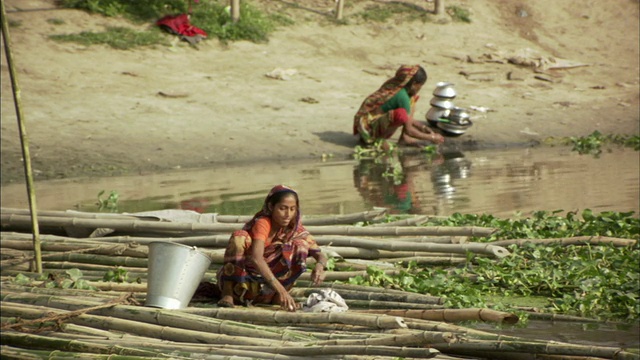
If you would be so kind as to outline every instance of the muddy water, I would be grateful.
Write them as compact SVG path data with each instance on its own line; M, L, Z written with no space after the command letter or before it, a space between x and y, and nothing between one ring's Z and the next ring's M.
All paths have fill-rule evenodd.
M339 161L292 163L255 164L244 166L221 166L191 170L177 169L169 172L117 177L57 180L36 182L37 205L42 210L67 210L97 211L97 196L100 191L115 191L119 196L118 211L129 212L168 209L186 209L227 214L251 214L257 211L268 189L275 184L284 183L298 188L305 214L341 214L369 210L375 207L386 207L393 213L448 215L455 213L487 213L507 217L519 212L526 214L538 210L582 210L588 208L596 212L608 210L639 212L639 152L628 149L607 150L597 158L572 152L569 148L549 148L545 147L449 153L431 158L422 153L392 158L387 165L366 161ZM12 184L2 187L1 207L28 208L24 184Z
M119 177L61 180L36 182L37 200L39 209L97 211L97 195L101 190L118 192L118 211L129 212L168 209L189 209L198 211L248 215L258 210L268 189L276 183L285 183L294 186L301 194L303 210L308 214L340 214L369 210L376 206L389 208L391 212L446 215L454 213L487 213L506 217L518 212L525 214L538 210L582 210L590 207L595 213L607 210L639 212L639 152L621 148L602 154L599 158L575 153L566 148L530 148L526 149L492 150L445 154L441 157L429 158L423 154L395 158L387 166L370 162L338 161L277 164L254 164L250 166L222 166L193 170L176 169L170 172ZM638 346L638 324L625 329L602 325L598 328L583 324L540 322L533 321L525 328L502 329L504 334L606 346ZM23 184L2 187L1 207L28 208L26 191ZM393 171L395 176L385 177L384 173Z

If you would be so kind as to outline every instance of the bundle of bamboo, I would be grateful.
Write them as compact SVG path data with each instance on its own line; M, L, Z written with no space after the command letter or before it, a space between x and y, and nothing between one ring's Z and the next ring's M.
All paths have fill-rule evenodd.
M538 358L543 355L621 359L639 359L637 354L613 347L597 347L504 336L451 323L465 321L476 321L512 324L519 321L515 314L487 309L447 309L443 298L383 288L337 283L355 276L368 277L367 266L374 264L390 277L401 272L393 264L404 261L444 264L462 264L468 252L487 258L509 257L509 252L500 245L470 242L468 236L489 236L495 229L422 227L425 217L415 217L384 226L366 227L351 225L363 221L374 222L385 211L377 210L372 212L304 219L318 243L337 260L334 271L328 271L324 287L336 290L351 309L344 313L325 313L283 312L270 307L217 308L213 298L196 298L187 309L171 310L143 307L147 289L148 243L160 240L196 246L214 260L202 283L210 283L221 263L229 232L238 228L247 217L216 215L217 223L192 223L164 221L125 214L98 214L54 212L41 212L37 219L44 228L115 229L109 237L77 238L48 234L41 235L42 266L49 279L27 271L35 257L30 234L3 231L0 235L2 254L0 265L1 353L8 358L51 358L206 359L395 359L399 357L451 359L469 355L482 358ZM16 230L28 222L27 210L2 209L1 222L3 230ZM290 293L300 303L319 288L310 285L309 275L305 273ZM118 282L104 281L105 274L115 269L127 275ZM63 274L82 271L82 279L65 280ZM601 241L622 246L623 242L608 238Z

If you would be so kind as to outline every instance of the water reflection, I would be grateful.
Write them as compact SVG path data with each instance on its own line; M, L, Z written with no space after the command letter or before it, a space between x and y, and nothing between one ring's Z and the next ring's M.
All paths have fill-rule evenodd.
M516 212L528 213L538 210L581 210L590 207L595 213L607 210L622 211L639 211L639 153L629 149L617 149L601 154L600 159L579 155L566 148L544 148L504 149L446 153L434 156L422 153L411 153L383 161L349 161L266 163L231 166L217 165L211 168L181 170L137 176L130 176L39 181L35 184L38 207L43 210L68 210L97 211L96 196L99 192L115 190L119 195L118 211L133 212L166 209L186 209L203 212L245 215L253 214L260 206L264 195L274 184L283 183L293 186L300 192L305 214L342 214L369 210L375 206L387 207L394 213L437 215L449 215L453 213L488 213L501 217L511 216ZM2 187L1 207L29 208L24 184L11 184Z
M435 188L435 192L437 196L445 201L452 203L456 189L456 181L463 179L467 179L471 174L471 161L465 158L463 153L459 152L454 152L450 153L445 153L441 162L435 166L431 174L431 178Z

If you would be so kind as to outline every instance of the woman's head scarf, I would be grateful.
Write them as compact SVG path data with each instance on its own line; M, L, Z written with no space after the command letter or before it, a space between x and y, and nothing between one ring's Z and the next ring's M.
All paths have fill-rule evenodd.
M358 135L358 122L361 117L366 116L380 107L390 99L403 88L404 88L417 72L421 66L418 65L402 65L397 70L394 77L389 79L376 91L365 99L354 118L354 125L353 129L354 135Z

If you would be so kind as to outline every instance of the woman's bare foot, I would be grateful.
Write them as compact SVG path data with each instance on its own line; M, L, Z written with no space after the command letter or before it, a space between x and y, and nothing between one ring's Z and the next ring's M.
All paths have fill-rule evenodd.
M234 301L232 296L223 296L217 303L218 306L220 307L233 308L234 306Z

